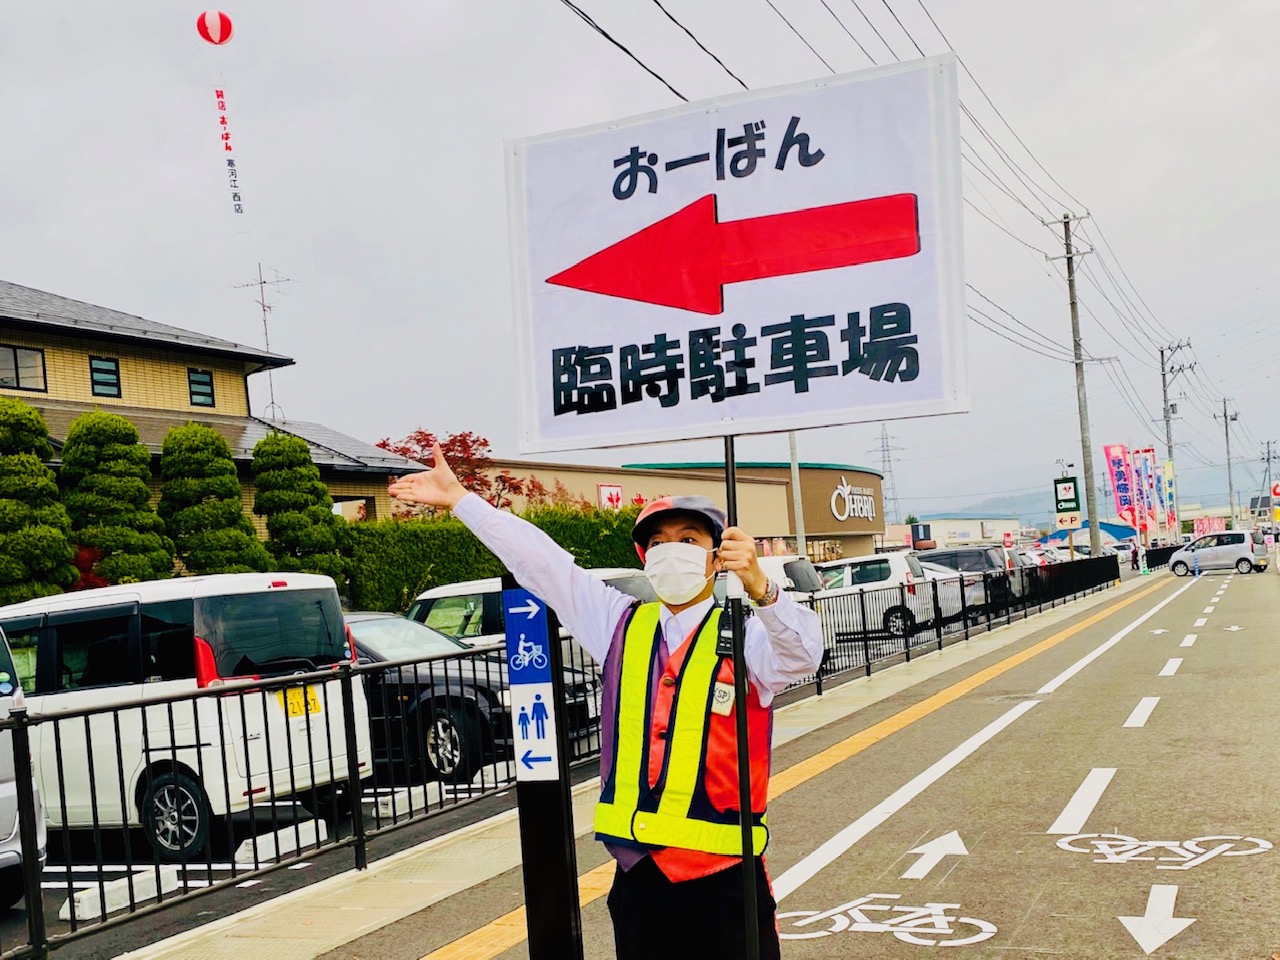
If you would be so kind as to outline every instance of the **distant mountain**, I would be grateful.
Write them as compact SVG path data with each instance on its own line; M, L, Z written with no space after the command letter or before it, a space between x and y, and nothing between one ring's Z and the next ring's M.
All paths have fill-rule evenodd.
M1051 488L1047 488L1044 493L1032 493L988 498L960 509L957 513L997 517L1017 517L1024 525L1045 526L1053 522L1054 504Z

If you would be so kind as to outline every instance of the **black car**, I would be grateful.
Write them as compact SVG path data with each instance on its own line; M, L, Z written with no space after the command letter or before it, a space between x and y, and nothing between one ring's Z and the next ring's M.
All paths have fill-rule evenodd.
M463 654L364 673L375 764L389 767L394 777L468 782L484 764L512 757L513 740L507 667L505 654L475 654L469 647L418 622L394 614L361 612L345 614L361 663L393 663L451 654ZM564 670L569 738L578 740L598 730L601 685L594 675L577 670Z

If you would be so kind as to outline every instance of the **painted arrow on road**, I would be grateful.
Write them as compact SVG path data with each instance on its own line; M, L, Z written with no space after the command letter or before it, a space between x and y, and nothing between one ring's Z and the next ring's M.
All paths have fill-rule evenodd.
M1195 922L1194 918L1177 918L1173 916L1178 887L1174 885L1152 885L1145 913L1142 917L1123 916L1117 917L1145 953L1149 955Z
M819 271L912 256L921 251L916 195L899 194L721 223L718 218L716 197L711 194L611 245L548 279L547 283L609 296L712 315L723 313L723 287L728 284Z
M911 854L919 854L920 858L902 875L902 879L924 879L946 856L968 856L968 851L957 831L948 833L908 851Z
M1165 629L1155 629L1150 631L1151 634L1157 635L1161 635L1170 632Z
M527 769L534 769L534 763L550 762L553 758L549 756L533 756L531 748L525 752L520 759Z
M1232 632L1237 632L1243 629L1243 628L1237 625L1232 625L1223 629L1227 631Z
M509 614L518 614L522 613L527 614L527 619L532 619L539 613L541 608L530 598L525 604L512 608L507 609Z

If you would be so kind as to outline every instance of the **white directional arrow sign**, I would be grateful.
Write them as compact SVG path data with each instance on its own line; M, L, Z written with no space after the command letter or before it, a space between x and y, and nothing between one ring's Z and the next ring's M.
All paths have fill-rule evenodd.
M1151 634L1158 635L1164 634L1170 632L1165 629L1155 629L1150 631Z
M1237 632L1243 629L1243 628L1237 625L1232 625L1223 629L1231 632Z
M541 608L530 598L523 604L513 608L509 608L507 612L511 614L518 614L522 613L527 614L527 619L532 619L539 613Z
M1193 918L1174 918L1173 913L1178 889L1177 885L1152 885L1145 913L1142 917L1122 916L1118 918L1145 953L1149 955L1195 922Z
M911 854L919 854L920 858L902 875L902 879L923 879L945 856L961 856L968 855L968 851L957 831L952 831L907 852Z

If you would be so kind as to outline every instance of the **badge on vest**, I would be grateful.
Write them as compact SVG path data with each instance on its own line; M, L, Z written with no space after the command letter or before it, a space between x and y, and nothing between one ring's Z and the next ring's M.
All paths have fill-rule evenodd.
M735 689L732 683L716 682L714 690L711 707L712 713L723 716L728 716L732 710L735 698Z

